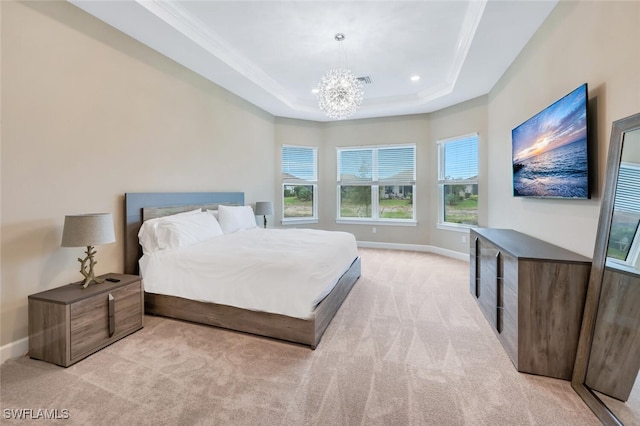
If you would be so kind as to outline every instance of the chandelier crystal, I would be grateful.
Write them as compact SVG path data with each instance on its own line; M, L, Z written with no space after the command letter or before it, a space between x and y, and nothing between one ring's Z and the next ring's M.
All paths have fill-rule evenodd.
M318 99L320 109L333 119L345 119L352 116L361 104L363 99L363 84L355 77L351 71L343 69L332 69L321 78L318 87Z
M351 117L356 111L361 104L363 99L363 85L361 81L356 78L350 70L340 68L336 69L332 69L322 76L318 85L318 100L320 109L330 118L339 120ZM345 38L344 34L340 33L335 35L335 41L342 42Z

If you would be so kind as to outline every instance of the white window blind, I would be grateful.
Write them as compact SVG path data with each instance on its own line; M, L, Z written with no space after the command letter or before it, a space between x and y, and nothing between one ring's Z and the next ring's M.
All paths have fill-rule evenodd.
M411 185L415 184L416 177L415 164L415 146L383 148L378 150L378 183L386 185Z
M640 166L629 163L621 163L619 170L616 192L615 197L614 210L632 213L640 213L640 197L636 189L640 186Z
M447 181L460 181L472 179L477 181L478 171L478 138L476 134L443 143L442 145L440 175L440 180Z
M378 184L391 185L395 184L410 185L415 184L416 175L415 168L415 145L405 146L384 147L376 148L352 148L346 149L342 148L338 150L338 183L346 185L365 185Z
M373 181L373 159L374 149L338 149L338 181L345 184L371 184Z
M282 146L282 176L283 182L290 183L315 183L317 180L317 149L313 147L287 146Z

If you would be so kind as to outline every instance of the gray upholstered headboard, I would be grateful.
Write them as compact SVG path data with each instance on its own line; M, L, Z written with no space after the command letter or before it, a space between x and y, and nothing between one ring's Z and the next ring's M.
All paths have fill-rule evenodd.
M138 274L138 261L142 254L137 235L143 220L143 208L160 207L167 208L167 214L170 214L202 207L210 208L214 205L224 204L229 205L244 205L244 192L187 192L183 193L125 193L125 257L124 274Z

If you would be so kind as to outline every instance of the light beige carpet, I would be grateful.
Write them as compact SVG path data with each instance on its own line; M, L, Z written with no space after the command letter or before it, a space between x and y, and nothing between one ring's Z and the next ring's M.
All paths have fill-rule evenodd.
M469 292L469 263L430 254L368 249L362 249L363 273L315 351L292 344L179 321L147 316L144 328L67 369L25 357L9 361L0 367L2 422L6 421L6 409L68 409L69 418L64 424L101 425L172 424L235 425L598 425L598 421L566 381L517 373Z

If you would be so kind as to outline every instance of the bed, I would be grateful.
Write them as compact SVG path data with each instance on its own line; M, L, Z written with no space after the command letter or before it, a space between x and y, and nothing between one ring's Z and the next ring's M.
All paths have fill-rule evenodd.
M235 306L228 299L223 299L225 303L218 303L198 297L193 298L187 294L165 294L160 290L156 291L156 279L149 290L143 273L143 282L145 286L145 313L200 323L302 344L315 349L332 319L353 286L360 276L361 266L360 258L350 250L339 256L334 252L331 263L341 264L331 284L317 295L320 299L306 312L283 306L273 309L263 310L259 307L248 308ZM197 210L216 211L219 206L244 206L244 194L239 192L200 193L125 193L125 273L140 274L139 263L148 268L151 256L143 255L138 239L138 234L144 221ZM230 235L225 244L237 238L253 238L251 245L259 246L259 241L264 241L267 246L273 246L272 234L286 235L292 232L258 228ZM312 282L312 276L304 277L296 270L297 274L283 274L282 282L293 279ZM180 261L186 271L184 276L178 278L188 284L182 287L189 287L193 269ZM212 247L191 252L194 257L208 250L221 254L220 248ZM300 261L299 253L291 252L291 269ZM315 232L304 239L314 239L320 232L299 230L303 232ZM247 261L247 269L256 268L253 261ZM157 265L168 263L161 259L154 259ZM150 280L153 276L149 268L146 273ZM271 286L278 287L280 283L273 280ZM172 279L176 278L175 272L171 272ZM325 232L329 235L342 233Z

